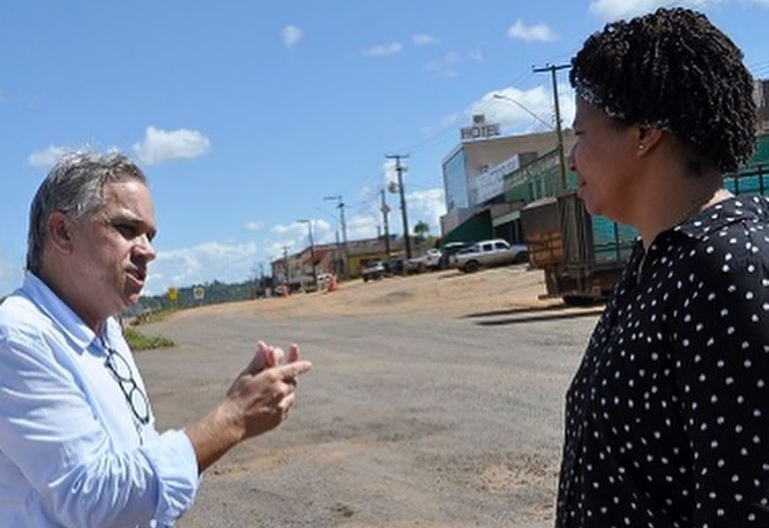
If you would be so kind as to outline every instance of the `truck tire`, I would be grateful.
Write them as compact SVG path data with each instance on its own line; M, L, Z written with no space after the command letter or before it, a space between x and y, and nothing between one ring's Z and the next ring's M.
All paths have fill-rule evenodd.
M572 295L567 295L562 297L564 302L567 306L578 307L587 307L592 305L597 304L598 300L591 297L586 296Z
M528 252L522 252L517 255L513 261L514 264L518 264L525 263L529 261L529 257Z
M477 271L480 267L480 265L478 261L474 260L471 260L466 263L464 267L464 271L470 273Z

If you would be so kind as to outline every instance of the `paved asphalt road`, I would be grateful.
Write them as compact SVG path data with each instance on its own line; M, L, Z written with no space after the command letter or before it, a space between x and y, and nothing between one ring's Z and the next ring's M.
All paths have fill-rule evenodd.
M166 336L177 342L177 348L137 353L161 428L180 427L213 406L249 359L258 338L283 347L296 340L315 369L300 380L298 403L282 427L234 449L206 473L194 509L177 525L181 528L226 527L365 527L400 528L539 527L552 526L562 432L563 397L598 313L595 309L578 312L554 309L475 314L461 318L414 317L298 318L267 321L235 311L183 317L140 327L145 334Z

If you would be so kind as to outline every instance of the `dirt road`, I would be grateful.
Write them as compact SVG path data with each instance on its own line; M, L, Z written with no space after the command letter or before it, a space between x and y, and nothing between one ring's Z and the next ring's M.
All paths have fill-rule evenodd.
M562 432L563 396L598 313L597 309L564 309L557 303L536 300L543 290L540 273L518 266L466 275L451 271L412 277L343 284L337 292L307 294L185 311L162 323L142 327L143 332L174 338L177 348L138 353L161 428L182 426L214 404L249 358L257 338L282 345L297 341L315 368L299 382L299 400L288 421L278 429L233 450L205 475L195 508L178 524L182 528L225 527L467 528L472 527L551 527Z

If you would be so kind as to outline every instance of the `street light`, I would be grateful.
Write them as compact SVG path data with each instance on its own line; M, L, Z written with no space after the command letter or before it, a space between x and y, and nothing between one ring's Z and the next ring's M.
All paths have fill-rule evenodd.
M557 145L559 158L560 178L560 183L562 191L566 189L566 175L563 139L560 115L556 83L555 78L555 71L553 68L553 87L555 95L555 103L556 123L555 127L545 121L516 100L500 93L494 93L493 97L511 102L517 105L538 121L546 126L551 130L555 129L557 138Z
M313 282L316 291L318 287L315 257L313 237L312 230L312 224L311 220L307 219L301 219L297 222L303 223L307 223L308 227L309 239L310 246Z
M494 93L492 98L508 101L518 106L526 112L536 120L548 128L548 129L553 130L554 128L552 124L547 122L539 116L530 110L522 104L516 100L510 97L500 93Z

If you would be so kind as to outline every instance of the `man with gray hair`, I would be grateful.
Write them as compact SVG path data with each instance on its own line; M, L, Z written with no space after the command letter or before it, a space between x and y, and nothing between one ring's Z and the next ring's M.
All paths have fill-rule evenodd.
M65 157L53 168L36 193L31 206L26 274L23 285L0 305L0 527L169 527L192 506L201 473L236 444L279 426L294 402L297 377L310 369L310 363L299 359L299 348L292 344L284 361L282 349L259 342L253 359L235 380L218 406L182 430L156 432L155 419L140 375L115 316L138 300L155 253L152 242L157 229L148 182L140 169L123 154L75 154Z

